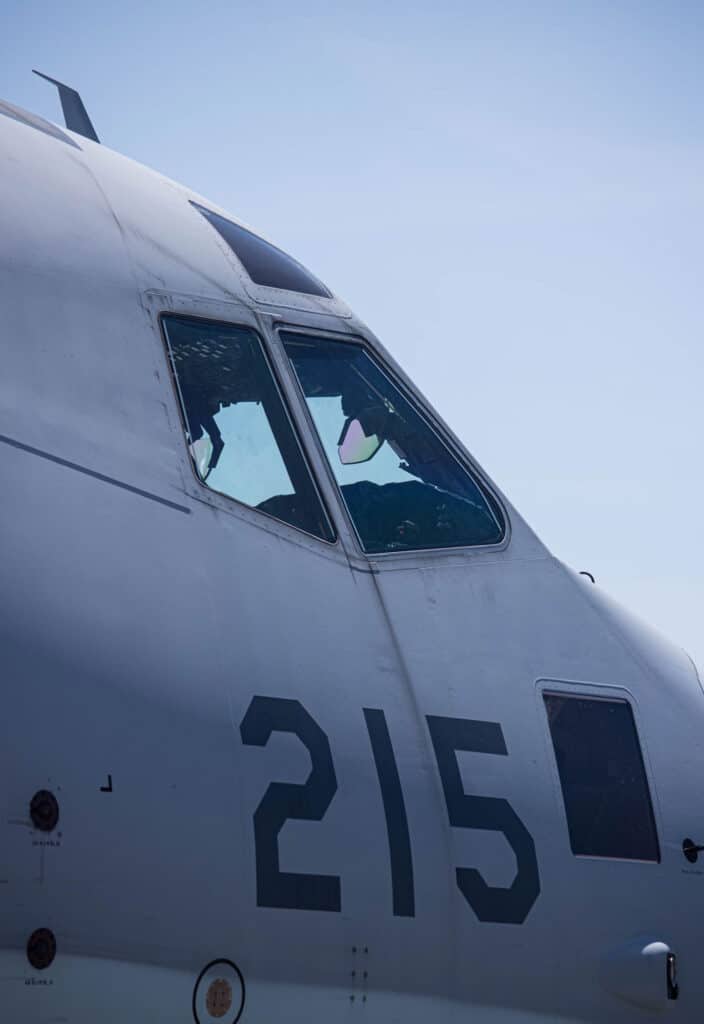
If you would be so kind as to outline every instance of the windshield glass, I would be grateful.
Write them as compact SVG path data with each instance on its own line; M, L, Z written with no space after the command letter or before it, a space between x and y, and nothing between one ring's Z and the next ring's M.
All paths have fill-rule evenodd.
M334 538L257 335L247 327L167 315L163 322L182 407L188 448L197 476L207 487L329 541Z
M498 510L431 427L361 345L287 333L281 336L304 394L316 429L365 552L375 553L494 544L502 539L503 528Z

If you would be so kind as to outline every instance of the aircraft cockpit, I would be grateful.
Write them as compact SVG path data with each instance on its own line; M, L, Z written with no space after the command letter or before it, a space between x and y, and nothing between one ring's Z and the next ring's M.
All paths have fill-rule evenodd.
M283 333L282 340L297 377L312 420L356 532L365 551L374 554L397 551L497 544L503 536L500 514L467 471L362 344Z
M370 554L497 544L505 534L501 514L496 504L363 343L287 331L280 336L308 412L310 426L315 432L363 550ZM194 470L204 485L330 542L335 536L304 455L305 445L297 436L258 335L248 327L170 316L163 319Z

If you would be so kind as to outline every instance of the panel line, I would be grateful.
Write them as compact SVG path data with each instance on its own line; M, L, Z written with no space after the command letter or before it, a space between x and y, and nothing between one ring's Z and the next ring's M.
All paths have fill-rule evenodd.
M191 510L187 507L112 477L14 439L0 434L0 442L9 446L36 456L61 466L68 468L105 483L107 483L185 514L190 514Z

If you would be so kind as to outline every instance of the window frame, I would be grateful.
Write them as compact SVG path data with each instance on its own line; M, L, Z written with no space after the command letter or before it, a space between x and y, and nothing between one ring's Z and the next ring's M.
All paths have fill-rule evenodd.
M294 419L286 393L270 352L266 336L259 328L243 319L238 320L162 308L157 315L160 335L168 367L171 384L177 407L183 450L190 477L197 485L198 491L207 504L213 504L208 498L216 496L223 501L277 526L294 531L296 535L324 544L329 551L340 547L339 531L320 487L318 478L311 463L306 446ZM169 319L247 330L255 336L293 438L300 454L303 466L309 477L314 495L318 501L331 535L330 539L305 530L209 485L198 474L188 447L188 427L180 381L174 362L166 326ZM274 436L276 447L283 456Z
M638 702L634 694L628 688L614 684L598 684L575 680L539 679L536 685L536 699L543 726L549 769L552 778L557 808L565 830L565 844L570 856L577 860L656 866L663 864L663 827L654 775L645 739L646 735ZM625 703L630 709L649 799L651 819L657 851L657 859L648 859L573 852L570 833L569 820L553 737L544 696L552 696L593 701Z
M351 533L359 555L368 562L420 559L424 564L428 559L438 560L444 557L502 551L509 545L511 533L511 522L504 503L497 494L494 487L451 431L378 342L373 344L361 334L343 334L323 328L309 328L302 324L276 323L275 334L306 419L306 423L337 499L338 505ZM501 536L496 543L432 548L414 548L403 551L366 552L322 443L297 374L285 347L284 335L318 338L363 349L371 360L438 437L450 454L473 480L499 520Z

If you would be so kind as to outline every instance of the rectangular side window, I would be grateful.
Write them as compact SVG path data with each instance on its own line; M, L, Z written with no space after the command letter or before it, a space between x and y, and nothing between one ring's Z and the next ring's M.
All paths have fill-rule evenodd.
M335 539L256 332L249 328L231 324L214 323L170 315L162 319L180 399L189 453L197 476L207 487L327 541Z
M579 855L658 862L660 858L658 842L649 789L631 706L626 700L591 698L560 693L544 693L544 697L563 795L572 852Z

